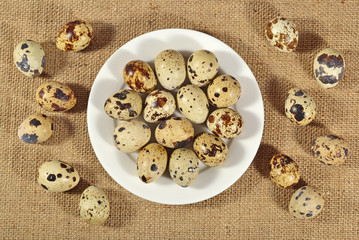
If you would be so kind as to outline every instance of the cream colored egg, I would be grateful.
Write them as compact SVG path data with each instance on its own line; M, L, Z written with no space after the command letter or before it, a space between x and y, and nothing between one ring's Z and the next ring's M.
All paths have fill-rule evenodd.
M222 75L217 77L208 85L207 92L208 99L211 104L212 105L219 108L232 106L236 103L239 98L241 94L241 88L240 84L234 77L227 75Z
M104 106L104 109L107 115L115 119L122 120L129 120L135 118L141 114L142 108L142 98L138 93L133 90L129 89L124 89L116 92L107 99Z
M208 85L213 78L215 77L219 70L218 60L216 56L211 51L207 50L200 50L193 53L189 58L187 62L187 72L190 82L194 85L201 87Z
M347 144L344 140L343 138L333 135L324 135L326 136L322 136L315 138L311 146L311 151L314 157L322 163L328 165L339 165L344 163L348 156L348 148Z
M299 189L293 194L289 204L289 211L292 215L294 217L298 219L310 219L318 215L322 210L324 206L325 201L323 197L323 194L316 189L312 187L308 186L304 186Z
M208 117L207 122L207 126L210 131L216 135L222 138L231 139L237 137L242 131L244 122L241 116L236 110L229 108L221 108L212 112Z
M41 143L49 139L52 134L53 130L53 123L51 119L47 116L46 115L37 113L29 116L21 123L18 129L18 136L20 140L26 143L32 144Z
M292 187L298 183L300 179L300 172L297 163L288 156L284 154L276 154L271 158L270 165L271 170L270 173L270 177L273 182L278 186L282 188L288 188Z
M150 122L157 122L164 119L168 118L175 112L176 108L176 103L175 99L171 93L167 91L158 89L153 91L146 97L146 98L144 106L145 105L143 116L145 121Z
M182 187L187 187L192 184L197 177L199 172L199 160L196 155L192 150L185 148L179 148L174 151L171 155L169 162L169 172L172 179L175 183Z

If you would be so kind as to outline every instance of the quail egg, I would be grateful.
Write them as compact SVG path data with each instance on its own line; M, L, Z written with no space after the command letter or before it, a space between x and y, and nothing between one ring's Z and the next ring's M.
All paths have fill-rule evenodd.
M51 192L62 192L67 191L75 187L80 181L80 177L77 171L73 167L66 163L61 161L54 160L52 161L46 162L41 165L38 170L38 183L45 189Z
M107 115L115 119L122 120L129 120L135 118L141 114L142 108L142 99L140 95L136 92L130 89L125 89L118 91L108 98L105 103L104 108Z
M348 156L348 147L344 139L334 135L324 135L326 136L321 136L316 138L313 142L311 146L311 151L315 158L321 162L322 163L328 165L339 165L344 163Z
M295 24L290 20L279 16L280 17L276 17L269 22L266 26L265 33L265 35L270 44L276 48L278 50L282 52L292 52L296 48L298 44L299 34Z
M166 149L161 145L157 143L150 143L141 150L138 156L137 161L137 173L140 179L145 183L149 183L153 182L159 178L163 174L166 169L167 163L168 158Z
M199 161L196 155L192 150L185 148L179 148L174 151L171 155L169 162L169 172L172 179L175 183L182 187L187 187L192 184L198 175L199 171Z
M44 83L39 86L36 92L36 100L39 105L43 108L48 111L61 112L67 111L73 108L76 104L77 100L73 91L70 87L65 84L53 81L53 82Z
M194 134L194 130L193 126L191 122L185 118L179 117L173 117L163 121L156 127L155 133L155 137L158 143L166 147L173 148L179 148L183 147L193 140Z
M113 139L115 144L118 149L122 151L127 153L134 152L140 149L150 140L151 134L151 130L149 126L145 123L141 121L137 120L130 120L132 121L124 122L120 123L115 129L113 135Z
M178 108L183 115L190 120L195 123L204 123L207 118L209 111L209 107L208 100L205 94L200 87L191 84L180 88L177 94L177 102Z
M219 69L218 60L214 54L210 51L206 50L200 50L193 53L189 58L187 62L187 72L190 82L194 85L201 87L208 85L210 82L217 74Z
M299 189L293 194L289 204L289 211L295 218L302 219L309 219L314 217L318 215L322 210L324 206L325 201L321 192L309 186L304 186Z
M40 143L41 143L49 139L52 134L53 130L53 124L51 118L50 118L43 114L33 114L26 118L20 125L18 131L18 136L22 142L33 144Z
M277 154L272 157L272 158L270 162L270 169L271 167L270 176L271 180L278 186L282 188L289 188L295 185L299 182L300 178L300 173L299 168L296 162L294 161L288 156L284 154Z
M144 120L148 122L156 122L160 120L163 120L169 117L175 112L176 108L176 104L175 100L173 96L170 92L163 90L157 90L159 89L152 91L146 98L145 102L145 106L143 116L144 114Z
M186 77L186 68L185 61L181 53L172 49L168 49L163 51L158 54L155 60L155 67L156 73L158 80L162 87L168 90L172 90L177 89L181 86L184 81Z
M13 52L14 62L19 71L26 76L35 78L41 75L45 66L45 53L41 45L37 42L30 40L26 40L17 44Z
M336 50L328 48L319 52L316 56L314 60L314 75L317 81L321 87L326 88L331 88L337 85L342 78L344 73L345 65L344 59L342 55Z
M80 20L77 20L72 22L67 23L60 31L56 39L56 44L57 48L63 51L70 52L75 52L80 51L88 47L90 43L93 38L93 30L92 26L88 23Z
M241 94L241 87L239 83L234 77L227 75L223 75L216 77L209 85L207 89L207 94L209 102L214 106L219 108L232 106L236 103L239 98Z
M196 135L194 140L193 147L194 150L200 160L206 165L211 167L218 166L223 164L228 155L228 148L225 142L218 137L212 134L205 132L203 132Z
M229 108L221 108L212 112L209 116L207 120L207 125L208 129L214 133L216 135L222 138L230 139L234 138L239 135L242 131L243 127L243 121L241 116L238 112L233 109Z
M147 93L149 93L153 91L157 85L157 80L153 71L150 65L147 63L143 61L139 60L135 60L127 63L123 71L123 77L127 85L132 89L138 92Z
M316 112L316 104L313 98L308 94L304 91L298 88L291 88L287 94L287 96L285 102L285 113L288 118L295 124L301 126L307 125L308 124L315 118Z

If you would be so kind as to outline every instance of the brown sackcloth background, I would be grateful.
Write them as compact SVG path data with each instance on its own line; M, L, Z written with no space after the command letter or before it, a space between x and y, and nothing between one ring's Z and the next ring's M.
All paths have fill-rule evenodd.
M359 2L355 0L312 0L294 1L290 0L214 1L179 0L151 1L136 0L132 1L74 1L28 0L24 1L2 0L0 4L0 35L1 117L0 148L1 156L0 179L0 239L7 239L350 239L359 239L359 220L358 113L359 87L358 83L359 63ZM186 28L205 32L221 40L233 48L247 63L256 77L263 95L265 114L265 124L262 142L257 155L248 170L235 184L218 196L196 204L181 206L170 206L153 203L134 196L119 185L105 172L93 151L89 140L86 119L87 101L92 84L100 68L111 54L126 42L143 33L164 28ZM34 94L40 84L51 80L67 83L75 91L79 103L71 111L59 114L47 113L54 119L56 130L51 138L43 144L35 145L24 144L17 138L17 128L24 118L36 112L46 113L35 103ZM298 162L302 176L301 186L307 183L320 189L326 196L326 204L322 213L312 220L303 221L294 219L287 210L289 200L295 189L281 190L269 180L267 164L274 153L286 153ZM37 169L44 161L53 159L62 160L71 164L80 172L81 180L76 189L63 193L48 193L36 183ZM312 61L317 52L326 47L336 48L343 53L346 63L345 76L336 88L324 90L316 82L312 73ZM90 226L80 219L77 208L81 192L89 185L96 185L106 192L111 202L111 216L103 226ZM21 74L15 67L12 56L14 47L22 39L31 39L42 43L46 53L47 63L44 73L38 79L31 79ZM300 32L299 45L296 52L287 54L279 52L268 44L263 34L265 23L277 15L286 16L295 22ZM57 50L54 41L59 28L65 23L78 19L86 19L93 25L95 38L87 49L78 53L67 53ZM296 127L284 115L284 98L287 91L294 86L304 88L317 102L318 110L316 120L306 127ZM325 166L314 160L309 151L310 143L315 137L331 133L340 135L348 142L350 158L341 166L333 167Z

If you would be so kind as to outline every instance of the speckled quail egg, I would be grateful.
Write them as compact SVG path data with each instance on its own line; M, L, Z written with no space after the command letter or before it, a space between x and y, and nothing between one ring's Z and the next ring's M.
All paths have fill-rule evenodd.
M203 132L196 135L194 140L193 147L194 150L199 159L206 165L212 167L222 165L227 157L228 153L228 148L226 144L223 140L216 136L207 132Z
M316 138L313 142L311 146L311 151L315 158L321 162L322 163L328 165L339 165L343 163L344 163L348 156L348 147L346 143L343 138L333 135L324 135L326 136L321 136Z
M138 92L147 93L149 93L154 90L157 85L157 80L153 71L150 65L147 63L143 61L139 60L135 60L127 63L123 71L123 76L124 80L129 87L134 90Z
M209 107L208 100L205 94L200 87L191 84L186 86L181 87L177 93L177 102L178 108L183 115L190 120L195 123L204 123L207 118L209 111Z
M299 34L295 24L290 20L279 16L280 17L276 17L269 22L266 26L265 33L265 35L270 44L276 48L274 49L276 49L282 52L292 52L296 48L298 44Z
M193 126L191 122L185 118L179 117L173 117L163 121L156 127L155 133L155 137L158 143L166 147L173 148L179 148L183 147L193 140L194 134L194 130Z
M115 129L113 136L114 142L117 148L122 151L127 153L134 152L138 150L144 146L150 139L151 135L151 130L149 126L145 123L141 121L137 120L130 120L132 121L124 122L120 123Z
M244 122L243 121L241 116L238 112L233 109L229 108L221 108L212 112L209 116L207 120L207 125L208 129L214 133L216 135L222 138L230 139L234 138L239 135L242 131Z
M75 20L77 21L70 22L63 26L58 35L56 39L56 44L57 48L63 51L70 52L75 52L80 51L86 48L90 43L93 38L93 30L92 26L88 23L80 20Z
M66 163L61 161L54 160L52 161L46 162L41 165L38 170L38 183L45 189L51 192L62 192L67 191L75 187L80 181L80 177L77 171L73 167Z
M163 120L169 117L175 112L176 108L176 104L175 100L173 96L170 92L163 90L157 90L159 89L152 91L146 98L145 102L145 106L143 116L144 114L144 120L148 122L156 122L160 120Z
M129 120L135 118L141 114L142 108L142 99L140 95L136 92L130 89L125 89L118 91L109 97L104 104L104 108L107 115L115 119L122 120Z
M45 53L41 45L37 42L30 40L26 40L17 44L13 52L14 62L16 66L19 70L22 73L26 76L35 78L41 75L45 66Z
M315 117L316 113L316 104L313 98L308 94L304 91L298 88L293 88L288 91L287 96L285 102L285 113L288 118L294 123L297 125L302 126L309 124Z
M168 90L172 90L177 89L181 86L184 81L186 77L186 68L185 61L181 53L172 49L168 49L163 51L158 54L154 62L157 78L162 87Z
M53 130L53 124L51 118L50 118L43 114L33 114L26 118L20 125L18 131L18 136L22 142L33 144L40 143L41 143L49 139L52 134Z
M81 218L85 221L90 224L96 225L100 225L104 223L108 218L110 214L110 202L107 197L105 193L100 189L94 186L88 186L83 192L80 198L79 207L79 211Z
M39 86L36 92L36 100L39 105L43 108L48 111L61 112L67 111L73 108L76 104L77 100L73 91L70 87L65 84L53 81L53 82L44 83Z
M319 52L316 56L314 60L314 65L313 67L314 71L314 75L316 79L320 86L324 88L330 88L336 86L342 78L344 73L345 65L344 59L342 55L335 49L328 48Z
M201 87L208 85L210 82L217 74L219 69L218 60L214 54L210 51L206 50L200 50L193 53L189 58L187 62L187 72L190 82L194 85Z
M199 161L196 155L192 150L185 148L179 148L174 151L171 155L169 162L169 172L171 177L175 183L182 187L187 187L192 184L198 175L199 171Z
M304 186L299 189L293 194L289 204L289 211L295 218L302 219L309 219L314 217L318 215L322 210L324 206L325 201L321 193L317 190L316 189L309 186Z
M241 94L241 88L240 84L234 77L227 75L222 75L217 77L216 77L209 85L207 89L207 94L209 102L214 106L219 108L232 106L232 105L236 103L239 98Z
M271 180L278 186L282 188L289 188L295 185L299 182L300 178L300 172L297 163L288 156L284 154L275 154L272 158L270 162L270 169L271 167L270 176Z
M145 183L149 183L153 182L159 178L163 174L166 169L167 163L168 158L166 149L161 145L157 143L150 143L141 150L138 156L137 161L137 173L140 179Z

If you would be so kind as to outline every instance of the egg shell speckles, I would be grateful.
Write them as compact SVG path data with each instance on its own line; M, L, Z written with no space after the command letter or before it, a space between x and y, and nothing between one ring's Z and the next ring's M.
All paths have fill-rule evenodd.
M308 124L315 119L316 111L316 104L313 98L308 94L304 91L298 88L293 88L288 91L287 96L285 102L285 113L288 118L296 125L303 126Z
M139 60L135 60L127 63L123 71L123 76L124 80L129 87L137 92L148 93L152 92L156 87L157 85L157 80L153 71L150 65L147 63L143 61Z
M159 89L152 91L146 98L145 102L145 106L143 115L145 121L153 123L158 121L163 120L169 117L175 112L176 108L176 104L175 99L171 93L167 91L163 90L157 90Z
M50 82L42 84L38 87L36 93L36 100L39 105L44 109L48 111L55 112L64 112L69 110L73 108L76 104L77 100L73 91L70 87L65 84L57 82Z
M223 164L228 155L228 148L225 142L218 137L212 134L205 132L203 132L196 135L194 140L193 147L194 150L199 159L206 165L212 167L219 166Z
M240 84L234 77L227 75L223 75L216 77L209 85L207 90L207 94L209 102L214 106L219 108L232 106L236 103L239 98L241 94L241 88Z
M53 130L53 124L52 119L43 114L33 114L26 118L20 125L18 129L18 136L20 140L26 143L32 144L41 143L49 139L52 134Z
M348 149L347 145L343 139L337 136L333 135L324 135L326 136L321 136L315 139L314 140L311 146L311 151L314 157L322 163L328 165L339 165L344 163L348 156Z
M56 44L57 48L63 51L70 52L75 52L80 51L86 48L90 43L93 38L93 30L92 26L88 23L80 20L77 20L72 22L67 23L60 31L56 39Z
M288 156L284 154L277 154L272 157L272 158L270 162L270 169L271 167L270 176L271 180L279 187L284 188L289 188L295 185L299 182L300 178L300 173L299 168L296 162L294 161Z
M292 21L280 16L273 19L266 25L265 34L266 37L270 44L276 48L278 50L284 52L291 52L297 47L298 43L299 36L298 31L295 25Z
M209 105L208 100L205 94L200 87L191 84L180 88L176 95L178 108L183 115L191 121L195 123L202 123L206 121L209 111Z
M155 60L155 67L156 73L158 80L164 89L171 90L177 89L181 86L184 81L186 77L186 66L185 61L181 53L172 49L168 49L163 51L158 54Z
M75 187L80 182L80 177L76 169L66 163L61 161L54 160L52 161L46 162L41 165L38 170L38 183L46 190L50 192L62 192L67 191Z
M193 53L189 58L187 62L187 72L190 82L194 85L201 87L208 85L210 82L217 74L219 69L218 60L214 54L210 51L206 50L200 50Z
M35 78L41 75L45 67L45 53L41 45L35 41L29 40L19 42L16 46L13 53L14 62L19 71L26 76Z
M229 108L221 108L212 112L209 116L207 120L207 125L208 129L214 133L216 135L222 138L230 139L234 138L239 135L242 131L244 122L243 121L241 116L238 112L233 109Z
M155 137L158 143L166 147L173 148L179 148L183 147L192 141L194 134L194 129L192 123L188 120L184 118L180 117L173 117L163 121L156 127L155 133Z
M145 123L141 121L137 120L130 120L132 121L124 122L120 123L115 129L113 135L113 139L115 144L117 148L124 152L128 153L137 151L141 148L150 140L151 134L151 130L149 126Z
M142 99L140 95L136 92L130 89L125 89L118 91L108 98L104 104L104 108L107 115L115 119L122 120L129 120L135 118L141 114L142 108Z
M198 175L199 171L199 160L196 155L192 150L184 148L179 148L174 151L171 155L169 162L169 172L172 179L175 183L182 187L187 187L192 184Z
M100 189L94 186L90 186L85 189L81 196L79 204L79 211L81 218L85 221L90 224L96 225L100 225L104 223L108 218L110 214L110 203L105 193Z
M343 57L338 51L333 49L328 48L319 52L316 56L314 60L313 71L314 69L314 75L317 81L321 87L326 88L330 88L336 86L342 78L344 73L345 66L345 62Z
M294 217L300 219L309 219L314 217L318 215L322 210L324 206L325 201L321 193L317 190L309 186L304 186L299 189L293 194L289 204L289 211L293 216Z
M159 178L163 174L166 169L168 158L166 149L161 145L157 143L150 143L141 150L138 156L137 161L137 173L141 181L145 183L149 183L153 182Z

